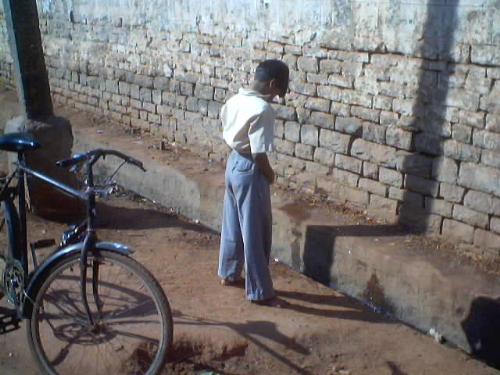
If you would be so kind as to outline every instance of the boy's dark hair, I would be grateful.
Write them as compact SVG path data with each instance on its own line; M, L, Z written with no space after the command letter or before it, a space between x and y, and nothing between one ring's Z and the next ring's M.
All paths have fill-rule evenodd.
M270 80L275 79L281 84L288 84L289 74L289 69L287 65L283 62L279 60L273 59L262 61L259 65L258 65L255 72L254 79L257 81L265 82Z

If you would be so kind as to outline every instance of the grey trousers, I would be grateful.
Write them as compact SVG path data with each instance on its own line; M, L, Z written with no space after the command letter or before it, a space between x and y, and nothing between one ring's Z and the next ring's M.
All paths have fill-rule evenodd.
M218 275L223 279L234 280L240 278L243 266L245 266L245 280L246 295L249 300L261 300L271 298L275 295L269 269L269 261L272 238L272 218L269 182L261 173L250 155L243 155L233 151L227 161L225 177L225 192Z

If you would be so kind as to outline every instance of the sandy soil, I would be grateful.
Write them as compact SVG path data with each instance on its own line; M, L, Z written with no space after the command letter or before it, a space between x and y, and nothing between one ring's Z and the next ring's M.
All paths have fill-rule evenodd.
M183 221L150 203L136 198L122 197L112 199L99 208L104 228L100 233L100 238L126 243L136 250L134 257L152 271L165 290L174 313L174 343L165 374L192 374L210 371L221 374L494 374L498 372L469 357L461 351L442 345L402 324L376 314L357 302L292 271L280 264L274 263L271 267L275 286L280 296L290 304L285 310L253 305L246 301L243 289L221 286L216 275L219 238L217 234L188 221ZM23 321L19 329L0 335L0 374L38 374L28 348ZM57 238L65 226L30 216L30 239ZM3 306L1 312L5 316L6 310Z

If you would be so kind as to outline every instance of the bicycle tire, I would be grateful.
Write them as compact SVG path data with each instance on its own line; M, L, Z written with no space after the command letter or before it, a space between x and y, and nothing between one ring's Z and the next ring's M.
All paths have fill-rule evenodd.
M93 316L97 318L97 305L92 293L91 272L93 262L98 262L100 268L99 275L99 294L104 297L110 296L110 303L105 302L103 306L103 315L99 321L99 331L90 332L85 325L86 318L80 292L79 269L80 255L75 254L62 259L53 269L42 283L33 301L34 305L27 328L28 339L33 354L44 373L52 375L99 374L157 374L164 366L173 336L173 324L170 306L162 288L147 269L130 257L110 251L101 250L89 253L88 260L89 268L87 286L87 296ZM107 263L116 265L126 271L126 277L116 285L107 280L101 280L101 272ZM159 327L149 325L151 302L145 302L143 295L147 290L150 294L159 317ZM120 322L128 323L133 322L134 312L139 316L137 332L124 333ZM131 346L114 338L122 336L126 339L128 334L140 342ZM111 367L105 366L99 372L100 358L109 359L114 362ZM131 290L126 282L134 282L133 278L141 280L142 285ZM144 336L158 332L158 342L151 343L152 338ZM62 318L62 324L55 326L59 314ZM136 300L137 305L119 305ZM119 298L110 295L113 291L120 292ZM51 314L50 305L55 307L56 313ZM102 277L110 275L112 270ZM82 359L89 359L82 364Z

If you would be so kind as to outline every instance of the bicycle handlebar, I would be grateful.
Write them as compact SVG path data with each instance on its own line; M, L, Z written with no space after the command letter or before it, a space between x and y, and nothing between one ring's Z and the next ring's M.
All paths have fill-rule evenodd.
M125 162L133 165L145 172L146 170L144 167L142 162L119 151L108 149L96 149L85 153L76 154L71 158L63 160L57 161L56 165L66 168L74 166L82 162L88 161L92 166L101 156L103 159L108 155L112 155L117 157L125 161Z

